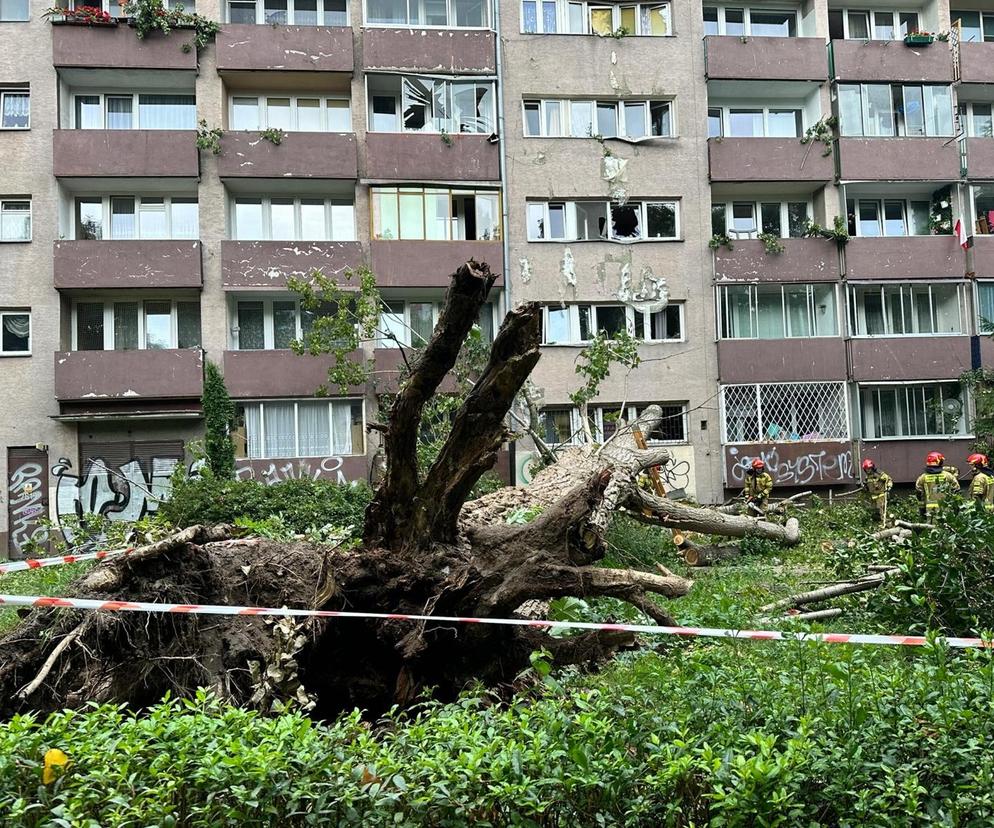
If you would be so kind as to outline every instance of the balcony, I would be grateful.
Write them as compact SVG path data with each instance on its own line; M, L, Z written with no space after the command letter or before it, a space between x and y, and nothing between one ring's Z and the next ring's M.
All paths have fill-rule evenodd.
M994 63L994 43L965 42L960 44L960 63L961 81L965 84L975 83L982 84L991 84L991 67Z
M710 80L724 79L733 80L805 80L823 82L828 79L828 63L824 40L820 38L806 38L707 36L705 40L706 77Z
M128 177L197 178L199 174L199 161L195 132L182 130L53 130L53 169L55 177Z
M284 288L288 277L294 276L301 277L318 268L327 276L339 275L348 269L357 269L362 261L362 248L359 242L312 242L232 241L226 240L221 242L221 262L222 282L223 288Z
M354 69L352 28L344 27L293 26L240 24L224 24L216 38L217 71L343 72L351 74Z
M490 31L458 29L376 28L363 28L362 33L362 59L364 70L369 71L388 69L450 74L492 74L496 71L495 48L495 33Z
M851 281L863 280L964 278L965 262L963 253L954 236L912 236L906 237L852 238L845 247L845 265L847 278Z
M334 356L329 354L320 356L298 355L289 350L227 350L223 352L224 376L229 393L234 398L272 398L302 396L314 396L320 386L328 383L328 368L334 364ZM350 393L363 394L364 388L349 388ZM354 359L361 360L363 354L355 354Z
M972 253L973 259L972 269L978 278L994 278L994 235L974 235Z
M960 159L956 143L950 138L875 138L848 137L839 139L836 144L840 162L841 179L851 181L897 180L910 181L932 180L937 181L954 181L960 178Z
M723 339L718 342L718 361L720 381L725 384L767 382L814 382L846 379L846 362L845 341L840 337L815 337L771 340Z
M767 444L731 444L723 446L724 472L725 487L732 489L740 489L753 460L760 457L764 460L777 485L782 487L849 485L858 481L857 464L853 460L852 446L849 441L832 440L828 441L802 441Z
M994 180L994 139L988 138L975 138L965 138L966 148L966 177L976 180Z
M369 179L396 181L498 181L500 177L499 143L490 143L487 135L448 135L450 143L446 143L439 134L385 133L369 132L366 136L366 174Z
M119 241L68 240L54 242L54 285L56 289L123 289L190 288L200 289L203 283L200 241L133 240Z
M55 396L60 401L85 401L89 403L119 400L135 403L144 400L157 400L189 398L199 400L203 389L203 351L199 349L169 350L91 351L56 352L55 357Z
M448 287L452 273L460 266L471 259L487 263L493 272L499 273L495 286L503 286L503 260L502 243L498 241L389 241L375 240L370 243L371 267L377 278L377 284L381 287Z
M347 133L292 132L285 134L280 145L275 145L262 137L260 132L226 132L221 141L222 151L218 159L218 175L223 178L336 179L355 179L357 175L357 154L355 135Z
M727 137L708 139L708 148L711 182L793 181L828 182L834 178L833 158L823 155L825 148L820 142L802 144L798 138Z
M839 81L852 81L863 82L880 81L921 83L951 83L953 79L952 59L949 44L938 41L923 47L908 47L901 41L833 40L830 45L834 78Z
M194 34L193 29L175 29L168 36L155 32L140 40L133 29L126 25L110 26L89 26L55 22L52 26L52 43L53 65L58 68L155 69L188 70L196 73L198 65L197 50L193 44ZM188 52L183 49L184 44L191 44Z
M838 251L835 242L819 238L781 239L785 251L779 254L767 254L759 240L733 240L733 251L721 246L716 250L714 260L715 279L719 282L728 281L762 281L785 282L835 281L839 278L840 268Z
M887 337L855 338L850 341L851 374L854 381L875 382L922 380L955 380L964 372L971 370L971 349L969 336L908 336L904 337Z
M400 376L405 367L404 356L400 348L376 348L374 351L375 381L377 393L392 393L398 390ZM438 388L440 393L455 393L459 390L454 376L450 373L445 376ZM410 349L408 349L408 359L410 359Z
M913 483L924 470L924 457L928 451L939 450L945 455L947 462L958 467L963 473L969 468L965 458L973 452L975 440L971 438L932 437L928 439L914 439L865 440L861 442L861 457L872 458L879 468L883 469L898 483Z

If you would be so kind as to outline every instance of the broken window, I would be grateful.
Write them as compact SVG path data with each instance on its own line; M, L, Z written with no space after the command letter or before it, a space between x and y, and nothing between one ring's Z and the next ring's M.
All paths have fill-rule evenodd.
M678 206L676 201L643 202L628 202L624 205L602 201L579 201L575 202L531 202L528 206L528 240L550 240L583 241L608 238L606 231L610 216L610 239L625 241L652 239L674 239L679 238Z
M380 76L370 75L369 80L369 131L406 131L489 134L493 132L495 123L495 102L492 82L480 81L449 81L411 76ZM402 118L397 117L398 105Z
M626 331L637 338L647 342L683 341L683 303L670 303L660 311L644 314L630 306L618 304L586 304L562 306L547 306L543 318L543 344L582 344L591 340L597 331L601 331L612 337Z
M576 236L578 240L588 240L601 239L606 238L607 211L605 202L576 202Z
M524 100L524 134L528 137L587 137L594 135L609 138L621 136L636 139L652 136L670 137L672 133L671 101L603 101L559 99Z
M623 205L611 204L612 237L619 239L633 239L640 238L642 234L640 210L640 205L629 203Z

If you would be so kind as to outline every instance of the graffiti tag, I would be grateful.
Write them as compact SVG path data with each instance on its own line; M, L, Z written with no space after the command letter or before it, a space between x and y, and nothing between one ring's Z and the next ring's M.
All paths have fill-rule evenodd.
M343 457L338 456L310 460L306 459L267 461L254 461L244 460L236 461L235 475L237 480L259 480L268 485L274 485L287 480L306 479L314 480L323 479L331 479L341 484L348 483L343 467Z
M22 552L33 542L44 542L47 536L47 529L38 523L46 517L47 505L47 489L44 478L44 464L32 461L25 461L10 472L8 485L9 503L9 542L13 551Z
M782 456L779 449L775 447L760 449L757 453L740 452L739 447L728 447L730 484L741 484L754 459L762 459L766 464L768 470L777 484L802 486L814 483L851 482L856 478L851 449L847 448L836 451L824 449L816 450L790 457Z
M687 460L674 460L658 467L659 477L667 490L688 489L690 482L691 465Z

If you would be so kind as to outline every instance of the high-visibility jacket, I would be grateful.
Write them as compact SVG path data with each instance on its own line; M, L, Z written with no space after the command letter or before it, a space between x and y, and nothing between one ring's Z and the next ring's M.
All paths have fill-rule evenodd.
M982 504L985 510L990 511L994 511L994 476L987 470L982 471L977 471L971 481L970 488L970 493L975 502L978 506Z
M768 472L757 473L750 472L746 474L743 493L748 500L767 500L771 493L773 488L773 479Z
M878 471L867 474L864 485L872 501L876 502L883 498L893 487L893 480L886 472Z
M916 484L916 489L923 499L925 508L929 510L938 509L943 498L947 493L959 491L959 480L950 473L944 470L933 472L926 472L918 477Z

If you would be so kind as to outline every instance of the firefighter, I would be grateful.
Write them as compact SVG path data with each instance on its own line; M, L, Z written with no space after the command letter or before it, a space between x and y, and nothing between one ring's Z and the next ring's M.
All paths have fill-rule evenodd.
M863 459L862 468L865 476L864 485L870 500L871 505L879 517L882 526L886 527L887 522L888 494L893 486L893 480L887 473L879 470L872 459Z
M761 512L765 512L773 486L773 480L771 476L766 470L765 462L759 458L752 460L751 469L746 474L743 491L743 496L745 500L747 514L754 512L753 506Z
M971 466L973 475L970 486L970 494L977 509L983 509L989 512L994 512L994 475L989 467L988 458L985 454L973 453L968 458L968 462Z
M915 487L922 504L922 514L931 520L938 512L942 501L946 494L959 491L959 481L953 474L943 468L945 457L939 452L930 452L925 459L926 471L918 477Z

